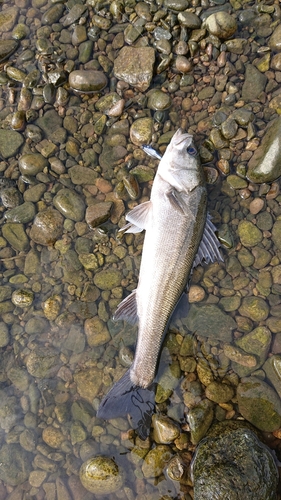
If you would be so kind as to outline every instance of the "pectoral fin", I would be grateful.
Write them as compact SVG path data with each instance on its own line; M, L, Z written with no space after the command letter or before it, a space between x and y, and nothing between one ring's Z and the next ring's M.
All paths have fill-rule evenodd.
M150 212L152 208L152 204L150 200L137 206L126 215L126 219L129 223L119 230L128 233L136 233L140 232L146 228L148 224L149 220Z
M194 260L193 266L195 267L204 261L207 264L212 262L219 261L223 262L223 259L219 249L221 245L218 240L215 233L216 229L215 225L211 222L211 218L209 214L207 214L207 218L201 242L196 256Z

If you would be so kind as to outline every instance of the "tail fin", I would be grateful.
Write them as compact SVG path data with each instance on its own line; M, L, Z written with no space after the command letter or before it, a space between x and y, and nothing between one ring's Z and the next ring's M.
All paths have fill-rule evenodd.
M97 413L97 417L105 419L109 419L123 416L127 414L130 416L130 421L132 428L136 429L141 439L145 439L149 435L152 416L155 410L155 392L154 387L144 388L134 385L130 378L130 370L128 370L121 379L117 382L115 384L101 402Z

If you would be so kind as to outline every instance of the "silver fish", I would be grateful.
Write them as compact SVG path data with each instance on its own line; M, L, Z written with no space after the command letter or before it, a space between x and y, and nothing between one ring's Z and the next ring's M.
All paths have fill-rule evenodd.
M144 438L148 435L151 417L154 410L154 389L153 385L159 353L170 320L185 291L193 267L204 261L208 263L222 259L219 249L220 245L215 235L215 227L207 214L207 195L203 171L191 134L182 132L179 128L174 135L161 160L153 184L150 201L140 204L127 214L126 219L128 223L122 230L128 233L136 233L146 229L138 285L132 293L119 304L114 316L115 320L124 319L133 324L138 323L138 337L134 360L131 367L102 400L98 412L98 417L110 418L130 414L132 426L138 429L140 436Z

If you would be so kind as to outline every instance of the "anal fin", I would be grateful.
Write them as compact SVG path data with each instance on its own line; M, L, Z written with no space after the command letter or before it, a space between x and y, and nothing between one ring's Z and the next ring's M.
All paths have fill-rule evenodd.
M131 324L134 325L138 323L137 301L136 300L136 289L132 291L130 295L123 300L118 306L115 312L113 317L114 321L123 320L125 320Z

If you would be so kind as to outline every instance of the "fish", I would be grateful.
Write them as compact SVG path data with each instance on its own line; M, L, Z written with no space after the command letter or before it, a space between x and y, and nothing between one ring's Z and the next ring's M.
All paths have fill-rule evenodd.
M138 324L137 343L133 362L130 368L102 399L97 412L98 418L109 419L127 415L132 426L143 440L149 435L152 416L155 410L155 377L160 350L172 317L183 302L188 304L187 297L188 282L194 267L203 262L208 263L223 260L220 250L220 244L215 234L216 228L207 212L207 193L204 172L192 136L179 128L173 136L159 164L153 183L150 200L138 205L126 215L127 224L120 230L126 233L137 233L146 230L143 246L138 285L119 305L113 317L115 321L124 320L132 324Z

